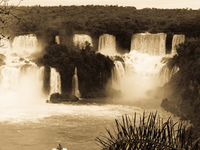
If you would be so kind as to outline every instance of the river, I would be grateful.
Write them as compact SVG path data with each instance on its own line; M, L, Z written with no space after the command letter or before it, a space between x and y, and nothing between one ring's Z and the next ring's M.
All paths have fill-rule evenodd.
M84 99L77 103L57 104L45 103L41 103L26 105L18 105L14 107L10 108L0 108L0 134L1 132L0 149L3 150L9 149L24 150L50 150L57 147L60 142L61 145L69 150L83 150L100 149L100 147L96 144L94 139L98 136L106 133L105 127L112 130L114 123L114 119L121 119L122 115L126 114L130 116L136 112L138 116L143 114L144 109L146 113L158 111L158 114L166 120L171 114L163 110L160 106L160 100L150 99L152 100L147 99L145 100L124 102L120 99L116 100L94 99ZM175 118L176 121L179 118Z

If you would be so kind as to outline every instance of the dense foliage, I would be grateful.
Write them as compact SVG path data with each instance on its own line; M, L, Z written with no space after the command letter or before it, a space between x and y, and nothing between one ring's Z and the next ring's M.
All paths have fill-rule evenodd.
M149 32L153 33L164 32L170 34L176 33L180 33L184 34L188 37L199 37L200 31L200 10L176 9L151 9L149 8L138 10L134 7L102 6L73 6L45 7L36 6L32 7L20 7L17 9L13 10L13 13L20 18L20 24L16 21L12 21L12 28L8 29L15 34L32 33L36 33L38 34L47 30L49 31L45 33L53 32L53 34L58 34L62 39L61 41L64 45L69 40L68 38L69 34L73 34L73 32L86 33L90 34L94 38L98 39L98 37L104 33L112 34L116 36L118 44L121 48L126 49L130 48L131 37L134 33L145 32Z
M172 78L169 83L165 85L166 96L169 100L169 102L173 105L178 106L176 108L185 114L185 117L192 120L199 132L198 134L200 135L200 120L199 116L200 108L200 39L192 39L181 45L180 46L177 51L179 55L176 55L170 60L168 64L171 69L174 65L177 65L180 69Z
M146 117L144 113L141 119L141 116L140 119L139 125L137 125L138 123L136 119L136 112L135 115L133 119L131 119L127 115L123 116L122 117L122 124L119 120L115 120L115 125L114 132L111 132L108 128L107 131L108 135L106 136L98 137L96 138L97 144L99 144L103 150L141 150L139 149L146 150L157 150L157 149L161 150L170 149L175 150L179 149L192 150L198 150L198 142L196 141L192 141L192 137L191 132L186 132L186 130L185 126L181 123L180 123L177 128L176 124L178 123L173 123L172 119L170 118L165 122L155 114L151 113L147 116Z
M71 92L72 86L72 78L74 74L75 67L77 67L78 76L79 82L79 89L83 97L87 92L92 92L96 90L103 89L110 78L111 76L111 71L114 65L112 60L105 56L99 53L95 53L92 49L89 44L84 48L83 49L79 49L79 47L69 47L61 45L54 44L47 47L46 48L46 54L40 59L38 63L42 64L41 65L53 67L60 73L61 77L62 92L64 93L69 92L67 93Z

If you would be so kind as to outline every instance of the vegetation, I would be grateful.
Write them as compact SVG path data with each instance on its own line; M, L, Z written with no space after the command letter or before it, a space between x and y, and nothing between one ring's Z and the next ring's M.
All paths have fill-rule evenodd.
M200 58L200 39L192 39L179 46L177 51L178 55L175 55L168 63L169 68L171 68L176 65L178 66L180 70L178 71L164 87L165 93L165 97L168 98L169 106L175 106L175 109L182 113L186 119L190 119L194 125L198 137L200 134L200 120L199 116L200 108ZM165 107L168 107L166 106L162 106L168 110L170 109Z
M54 44L47 47L46 48L46 53L43 57L39 59L37 63L41 65L53 67L57 69L61 76L62 88L62 92L65 93L70 93L72 88L72 78L74 74L75 67L77 67L78 72L79 84L79 89L81 92L82 96L90 92L93 92L104 88L108 80L111 76L111 71L114 66L113 61L107 57L99 53L95 53L92 49L89 44L84 48L80 50L79 47L69 47L61 45Z
M20 19L13 13L16 9L19 4L20 4L21 0L19 0L19 2L17 6L8 6L8 0L1 0L0 3L0 30L1 28L0 33L0 40L4 38L8 38L9 39L12 33L8 31L10 31L12 27L13 26L9 26L13 23L14 20L15 23L19 23Z
M147 8L138 10L134 7L102 6L92 6L75 6L43 7L39 6L29 7L19 7L18 10L13 10L12 13L16 15L21 20L17 25L17 20L10 22L10 27L9 31L15 34L20 34L33 33L40 34L48 30L47 34L51 33L54 34L58 34L62 38L61 43L66 44L69 39L68 37L74 33L87 33L93 37L93 39L97 39L101 35L104 33L112 34L116 37L119 48L120 47L123 49L129 49L130 47L131 37L134 33L145 32L155 33L162 32L168 33L170 35L176 33L180 33L184 34L188 37L199 37L200 31L200 10L176 9L154 9ZM94 49L96 50L96 46Z
M163 124L163 120L159 117L158 118L157 113L153 114L154 113L150 113L148 117L143 114L142 119L140 116L140 121L138 127L136 124L136 112L132 121L127 115L123 116L122 117L122 123L121 123L117 120L115 120L115 128L113 134L110 130L106 129L108 134L108 136L104 135L100 138L98 137L95 139L98 145L100 145L102 149L107 150L115 150L113 149L122 150L136 150L143 149L141 150L157 149L162 150L168 149L179 150L183 149L190 150L198 150L198 140L194 141L192 139L192 130L186 131L186 127L181 123L180 123L177 128L177 123L173 123L172 119L170 118L165 122Z

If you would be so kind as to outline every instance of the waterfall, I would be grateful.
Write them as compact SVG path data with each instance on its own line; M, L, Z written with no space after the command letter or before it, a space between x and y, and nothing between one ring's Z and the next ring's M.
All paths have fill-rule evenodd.
M114 61L115 66L113 70L112 77L113 78L112 81L112 85L115 89L120 90L121 83L121 79L125 76L125 70L123 65L121 61Z
M168 36L164 33L153 34L147 33L138 33L133 35L131 41L131 50L135 50L140 52L142 53L146 53L150 55L162 56L165 55L166 51L166 36Z
M155 89L163 84L159 76L161 70L165 64L161 62L162 58L161 56L152 56L148 54L138 52L138 51L133 50L129 53L124 55L122 58L124 62L119 61L115 61L115 66L113 70L112 79L112 84L114 89L121 90L124 95L124 97L129 98L138 98L145 97L147 91L149 91Z
M169 81L170 77L170 71L166 64L165 64L160 71L159 76L160 81L162 86Z
M177 54L177 51L176 51L180 43L181 44L185 42L185 35L180 34L180 35L175 34L173 37L172 42L172 46L171 55L173 55Z
M169 75L169 78L173 78L171 77L179 71L179 68L176 64L172 69Z
M59 46L60 42L60 37L59 36L55 36L55 41Z
M29 35L24 35L16 36L13 41L12 46L12 53L16 53L18 56L23 57L27 57L34 53L38 52L38 41L36 35L32 34L27 34Z
M78 78L77 71L77 67L75 67L75 71L72 81L72 95L78 97L79 99L81 95L80 94L78 86Z
M34 63L30 61L27 57L29 57L39 51L38 50L38 44L37 37L32 34L24 35L16 36L13 41L12 45L12 49L10 50L9 55L6 55L6 61L5 59L6 65L0 66L0 105L5 106L16 106L31 105L34 103L38 103L45 102L41 99L44 99L43 87L44 83L44 67L39 67ZM61 81L59 73L53 68L51 68L50 79L50 94L55 93L61 93ZM8 47L5 48L8 49Z
M118 55L118 52L116 50L116 37L112 35L106 34L104 34L99 37L98 52L99 52L105 55L112 56Z
M0 53L5 55L9 52L10 48L10 42L7 38L4 38L0 39Z
M18 105L20 107L35 104L41 103L44 95L43 94L43 83L44 71L44 67L39 67L34 63L27 59L26 57L29 56L37 51L38 45L37 38L34 34L30 34L28 35L24 35L16 36L13 41L12 44L12 48L10 48L10 41L7 39L1 39L1 43L3 43L3 45L0 49L2 50L2 49L6 51L7 52L3 53L6 57L5 58L6 65L4 65L0 66L0 105L3 107L10 106L14 106L15 109Z
M91 44L90 45L90 46L94 45L92 43L92 39L89 35L83 34L74 34L73 39L73 43L74 41L75 46L79 46L79 48L85 48L86 46L86 41Z
M0 69L0 103L3 107L8 106L21 106L28 105L36 103L42 103L41 98L43 95L42 91L43 85L43 72L44 68L42 67L37 67L36 65L28 64L29 65L7 66L1 66Z
M61 80L59 72L57 72L55 68L51 68L50 71L50 95L54 93L60 93L61 95Z

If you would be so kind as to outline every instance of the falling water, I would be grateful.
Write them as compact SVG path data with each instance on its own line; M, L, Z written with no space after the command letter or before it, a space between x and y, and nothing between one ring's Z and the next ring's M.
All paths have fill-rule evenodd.
M57 72L55 68L51 68L50 71L50 95L54 93L60 93L61 95L61 80L59 72Z
M112 85L115 89L120 90L121 90L121 81L122 83L121 79L125 77L125 70L123 64L123 62L119 61L114 61L115 66L112 72L112 76L113 80L112 81Z
M1 66L0 69L1 78L0 79L0 105L4 107L13 106L24 106L32 104L41 103L41 98L43 95L42 91L43 85L43 67L40 68L35 65L24 65L22 66L14 67L6 66Z
M180 43L181 44L185 42L185 35L180 34L180 35L175 34L173 37L172 44L171 56L172 55L178 54L177 53L177 51L176 51Z
M163 85L169 81L170 79L170 71L166 64L165 64L160 71L159 76L161 86L162 85Z
M94 45L92 43L92 39L89 35L83 34L74 34L73 39L74 44L77 46L78 44L79 48L85 48L86 46L86 41L91 44L90 45L90 46Z
M65 105L46 103L33 106L31 102L42 102L39 97L41 92L44 67L40 68L30 61L26 59L22 59L15 56L9 65L5 65L0 67L0 124L0 131L3 137L0 143L0 149L19 149L23 150L28 149L50 149L54 147L59 143L60 143L69 149L79 150L81 145L82 149L98 149L98 146L94 144L93 139L100 133L105 133L105 127L108 127L113 124L113 119L121 119L122 114L132 115L136 112L138 116L143 114L143 107L136 107L132 105L121 105L110 103L106 104L101 101L89 104L69 104ZM135 51L130 51L132 52L123 56L123 61L115 62L116 66L113 76L120 83L115 85L117 86L129 95L136 95L135 98L140 96L144 93L145 95L144 89L148 89L148 85L152 82L157 83L154 79L156 78L160 68L163 64L160 61L160 57L156 56L150 56L147 54L142 54ZM55 92L60 92L60 74L53 68L51 68L51 90L56 88ZM158 107L158 112L161 117L165 116L165 120L171 115ZM16 106L23 106L27 103L26 107L16 109ZM77 69L75 69L75 75L77 78ZM151 112L151 109L146 109L147 112ZM78 82L78 77L77 80L73 79Z
M36 35L32 34L27 34L29 35L24 35L16 36L13 41L12 46L12 53L16 53L18 56L23 57L27 57L34 53L38 51L38 41Z
M179 71L179 68L176 64L172 69L169 75L169 78L173 78L171 77Z
M99 52L105 55L112 56L118 55L118 52L116 50L116 37L112 35L106 34L104 34L100 36L99 39L98 52Z
M12 45L12 50L10 47L9 41L5 44L3 48L7 51L6 54L6 60L5 58L6 65L2 65L0 68L0 104L2 107L9 106L15 106L13 107L27 105L35 103L40 103L43 96L42 87L43 89L43 77L44 73L43 72L44 68L43 67L39 67L35 64L26 58L25 57L37 51L37 39L35 35L29 34L31 35L23 35L15 37L13 42ZM15 53L17 54L12 54Z
M55 36L55 42L58 44L60 44L60 37L59 36Z
M137 52L137 51L134 50L129 53L124 55L122 58L123 58L124 62L119 61L115 61L115 67L113 71L114 75L113 76L113 88L120 90L118 89L120 89L124 95L124 97L131 98L140 98L145 97L147 91L154 89L159 86L161 86L161 82L159 78L159 74L161 69L164 65L161 61L162 57L160 56L151 56L147 54Z
M164 33L153 34L147 33L138 33L133 35L131 41L131 50L136 50L142 53L145 53L150 55L154 55L161 56L165 55L166 51L166 36L168 36Z
M75 67L75 71L72 81L72 95L73 95L79 98L81 96L79 91L78 84L78 78L77 71L77 67Z
M0 53L6 55L6 52L7 54L10 48L10 43L8 39L7 38L3 38L1 39L0 40Z

